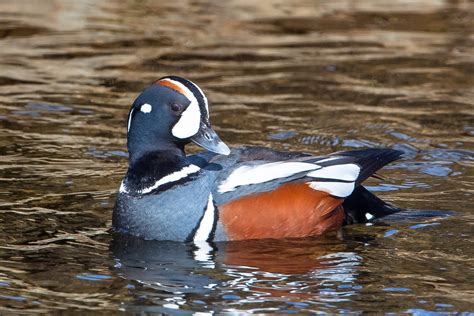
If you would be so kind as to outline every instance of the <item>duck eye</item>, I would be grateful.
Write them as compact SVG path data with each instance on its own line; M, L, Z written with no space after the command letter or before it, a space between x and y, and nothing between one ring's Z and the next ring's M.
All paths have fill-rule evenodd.
M181 112L183 109L183 105L176 103L172 103L170 106L172 110L172 111L177 112Z

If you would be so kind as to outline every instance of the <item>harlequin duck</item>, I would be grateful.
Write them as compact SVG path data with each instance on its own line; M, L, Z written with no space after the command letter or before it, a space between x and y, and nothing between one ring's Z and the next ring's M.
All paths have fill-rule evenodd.
M229 149L221 140L211 126L209 119L209 103L203 91L193 82L177 76L168 76L160 79L144 90L135 100L128 114L128 135L129 167L120 187L113 215L113 227L116 232L137 236L147 239L189 242L301 237L321 235L331 231L338 231L344 224L365 223L401 210L384 202L364 188L361 183L385 165L401 157L402 152L390 149L369 149L340 152L324 156L318 156L297 152L282 152L260 147L246 147ZM185 145L192 142L207 150L198 154L186 156Z

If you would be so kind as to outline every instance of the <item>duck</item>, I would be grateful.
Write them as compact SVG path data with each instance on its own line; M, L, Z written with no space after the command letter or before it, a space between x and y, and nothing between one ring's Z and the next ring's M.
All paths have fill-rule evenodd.
M370 148L338 152L320 156L302 152L278 151L270 148L244 146L231 149L222 141L211 125L209 102L202 89L190 80L177 76L167 76L159 79L142 91L134 101L128 113L127 126L128 169L120 185L112 215L112 227L114 232L150 240L161 240L181 242L214 242L260 239L303 238L340 233L343 225L369 223L385 216L399 212L401 209L381 200L361 184L370 177L378 177L376 172L386 165L402 157L403 151L386 148ZM186 155L185 146L193 142L204 150L196 154Z

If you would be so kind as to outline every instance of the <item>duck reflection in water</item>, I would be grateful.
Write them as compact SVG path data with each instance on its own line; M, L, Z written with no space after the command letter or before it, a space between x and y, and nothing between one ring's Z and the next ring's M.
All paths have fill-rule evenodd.
M185 244L176 242L158 241L147 241L139 238L116 234L111 246L116 262L115 271L119 276L130 281L130 287L136 299L126 305L127 310L141 309L163 311L159 308L177 308L184 304L189 306L193 301L206 299L205 305L212 304L209 300L226 298L226 294L231 293L232 299L272 300L293 301L318 300L323 296L325 300L344 300L343 296L354 295L353 287L361 259L346 243L334 238L322 239L313 239L259 240L218 243ZM349 285L350 291L330 291L330 287L335 288L342 284Z

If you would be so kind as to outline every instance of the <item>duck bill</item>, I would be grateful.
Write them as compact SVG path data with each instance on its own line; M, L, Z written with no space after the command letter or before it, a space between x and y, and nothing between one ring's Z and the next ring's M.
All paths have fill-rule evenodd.
M197 134L190 138L190 140L199 146L210 151L220 154L225 155L229 155L230 151L229 147L222 141L214 130L207 124L201 122L201 128Z

